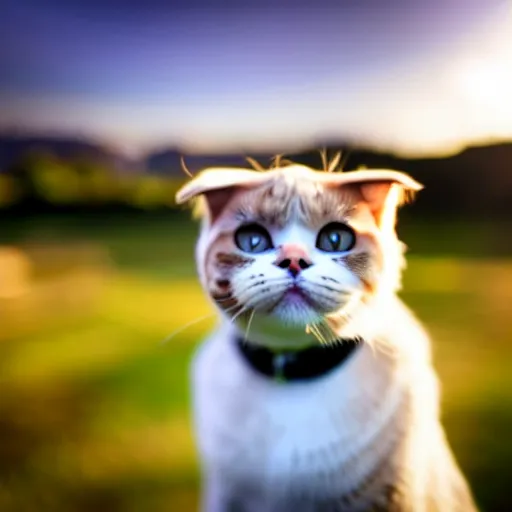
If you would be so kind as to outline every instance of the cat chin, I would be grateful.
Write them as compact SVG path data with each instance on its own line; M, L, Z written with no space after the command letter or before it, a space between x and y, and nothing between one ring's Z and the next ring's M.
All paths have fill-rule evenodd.
M242 320L236 321L236 326L242 335L251 342L262 345L272 347L297 347L317 343L316 339L306 328L307 324L298 318L294 322L290 315L285 319L276 313L271 314L259 313L255 312L249 325Z
M345 312L351 311L358 301L359 296L347 296L347 299L339 302L335 310L323 308L319 305L309 300L304 301L299 298L292 297L291 301L288 297L272 309L271 316L278 318L283 323L288 325L305 327L312 324L325 323L326 319L333 316L338 316Z
M325 313L319 313L312 308L298 307L292 307L285 303L273 309L272 313L261 311L257 311L235 321L236 328L243 337L254 343L272 347L284 347L293 348L315 344L322 342L329 343L338 337L332 329Z
M280 322L284 325L289 327L304 328L310 324L322 322L324 315L316 312L313 308L302 303L295 303L282 303L276 306L269 316Z
M245 314L241 315L236 315L234 320L220 308L221 317L235 328L241 336L254 343L271 347L296 347L316 344L320 342L329 343L340 337L340 332L354 312L360 302L360 295L354 292L344 294L335 311L324 309L312 302L313 299L304 300L299 296L284 297L276 304L269 309L254 309L248 304L243 305Z

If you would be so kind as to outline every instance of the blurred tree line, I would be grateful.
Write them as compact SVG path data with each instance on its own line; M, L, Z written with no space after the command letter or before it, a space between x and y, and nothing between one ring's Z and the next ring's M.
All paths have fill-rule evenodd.
M460 152L449 156L421 158L406 158L391 154L362 149L341 148L342 153L343 169L349 171L361 168L384 168L398 170L409 174L425 186L425 190L418 194L412 209L415 217L423 217L427 219L440 218L444 219L457 218L468 222L472 220L492 220L500 222L512 222L512 143L504 143L467 148ZM295 160L307 165L319 167L318 151L306 151L295 156ZM334 146L330 150L331 155L340 148ZM409 209L403 211L406 216Z
M172 176L158 175L141 172L120 172L110 164L83 154L70 159L63 158L46 149L29 150L0 173L0 208L28 211L63 209L74 209L110 207L126 207L145 210L150 209L168 208L174 205L174 195L183 181Z
M181 166L181 152L175 149L166 149L148 155L136 161L132 161L92 143L70 139L27 139L11 137L0 137L0 209L16 211L124 209L143 210L173 209L175 192L187 178ZM469 148L450 156L435 158L409 158L337 144L323 145L331 156L341 149L343 170L349 171L363 167L397 169L408 173L426 186L426 191L418 195L413 211L414 216L429 219L436 217L487 220L512 222L512 143ZM207 166L250 167L243 154L202 154L186 156L186 165L194 174ZM285 154L286 158L318 169L323 166L318 148L292 154ZM274 154L249 154L264 167L271 166Z

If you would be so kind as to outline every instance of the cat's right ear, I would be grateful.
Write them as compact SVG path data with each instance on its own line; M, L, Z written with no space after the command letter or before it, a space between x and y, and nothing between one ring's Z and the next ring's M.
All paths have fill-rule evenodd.
M249 188L263 182L267 178L264 173L244 169L232 168L210 168L203 171L182 187L177 193L175 199L177 204L182 204L195 199L203 199L204 208L200 208L200 214L203 215L207 214L211 224L215 221L237 191L243 188Z

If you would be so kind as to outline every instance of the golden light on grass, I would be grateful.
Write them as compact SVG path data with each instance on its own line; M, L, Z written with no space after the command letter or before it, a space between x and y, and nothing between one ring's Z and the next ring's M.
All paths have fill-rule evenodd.
M103 251L89 246L66 244L38 249L7 247L0 247L0 323L2 327L0 334L0 341L10 338L37 332L43 325L49 327L56 323L62 323L93 313L109 277L111 269Z
M31 263L27 255L18 248L6 246L0 246L0 301L20 296L27 292L31 276Z
M127 428L120 430L114 442L109 434L97 436L71 448L76 450L77 460L82 475L88 480L102 481L119 478L125 474L158 473L176 474L193 472L197 469L195 448L191 431L191 425L188 417L181 415L162 422L156 422L136 428Z

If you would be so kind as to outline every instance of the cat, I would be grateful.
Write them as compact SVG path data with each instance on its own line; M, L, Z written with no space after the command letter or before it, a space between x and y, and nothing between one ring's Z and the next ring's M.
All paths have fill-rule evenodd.
M430 342L422 326L397 296L404 266L404 247L395 233L396 209L423 186L402 172L381 169L344 172L325 172L289 162L261 172L247 169L206 168L177 192L177 203L194 202L202 224L196 247L197 268L201 285L219 313L220 322L214 333L197 349L192 365L194 431L201 462L203 487L200 507L205 512L349 512L357 511L466 512L477 511L472 493L452 454L439 419L439 394L437 377L431 363Z

